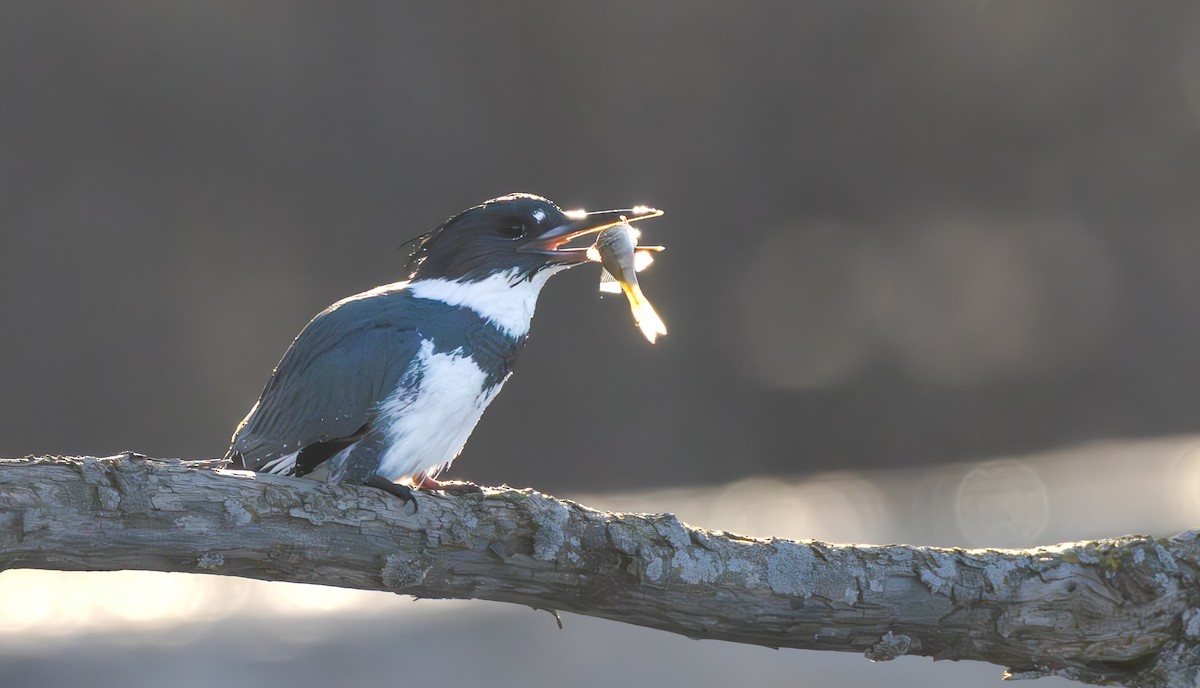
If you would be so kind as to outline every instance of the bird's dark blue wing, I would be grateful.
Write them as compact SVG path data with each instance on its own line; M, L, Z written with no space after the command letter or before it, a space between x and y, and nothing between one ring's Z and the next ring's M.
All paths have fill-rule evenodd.
M228 456L239 457L244 468L258 470L271 462L314 445L338 449L366 430L379 403L393 392L420 346L411 299L402 291L377 290L335 304L312 320L288 348L267 384L259 400L236 431Z

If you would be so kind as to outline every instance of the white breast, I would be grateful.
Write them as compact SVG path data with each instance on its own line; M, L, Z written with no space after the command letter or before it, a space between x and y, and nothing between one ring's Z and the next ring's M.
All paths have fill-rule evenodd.
M481 280L471 281L453 281L442 279L418 279L409 284L410 291L419 298L435 300L451 305L469 308L514 338L522 337L528 333L540 291L550 277L569 266L563 265L542 269L528 279L519 275L516 270L495 274Z
M380 420L387 432L389 443L383 455L377 472L392 481L428 475L432 477L448 466L461 451L487 406L499 391L504 381L489 387L487 377L470 357L463 355L461 349L444 353L434 353L433 342L425 340L413 364L423 373L415 386L403 384L381 406Z

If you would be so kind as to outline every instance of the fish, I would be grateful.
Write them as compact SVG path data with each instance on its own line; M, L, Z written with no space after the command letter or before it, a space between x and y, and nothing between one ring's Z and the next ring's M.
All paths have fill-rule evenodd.
M626 222L613 226L601 232L588 250L588 258L603 265L599 288L602 293L617 293L624 292L629 302L635 323L649 342L654 344L658 336L667 335L667 330L661 318L641 290L636 274L653 262L653 253L664 249L660 246L637 246L641 233Z

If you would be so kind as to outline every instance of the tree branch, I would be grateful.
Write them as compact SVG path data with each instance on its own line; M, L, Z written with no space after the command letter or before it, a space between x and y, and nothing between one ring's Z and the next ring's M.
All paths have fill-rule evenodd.
M1200 660L1200 530L1165 539L1133 536L1025 550L971 550L900 546L864 546L754 539L687 527L672 516L604 513L528 490L488 488L475 495L420 494L418 512L379 490L209 469L205 464L124 455L105 458L36 458L0 460L0 568L198 572L386 591L428 598L479 598L575 612L687 635L776 647L862 652L875 661L910 654L946 659L975 659L1007 666L1013 678L1057 674L1081 681L1139 686L1191 686Z

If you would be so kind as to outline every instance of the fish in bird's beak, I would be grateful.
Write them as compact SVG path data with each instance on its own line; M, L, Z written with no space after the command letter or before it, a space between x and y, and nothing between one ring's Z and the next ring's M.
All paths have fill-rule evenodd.
M635 322L649 342L654 343L658 336L668 334L665 325L641 289L636 274L652 262L651 251L659 251L663 248L656 246L639 247L637 243L640 233L627 223L620 223L603 230L597 237L594 245L585 251L590 260L601 262L604 267L599 290L609 293L624 292L630 304Z
M602 231L614 226L659 216L663 214L660 210L643 206L638 206L628 209L590 212L578 211L565 211L567 222L551 228L529 242L522 250L553 256L556 262L571 264L581 264L590 261L586 254L590 247L562 248L563 245L580 236Z

